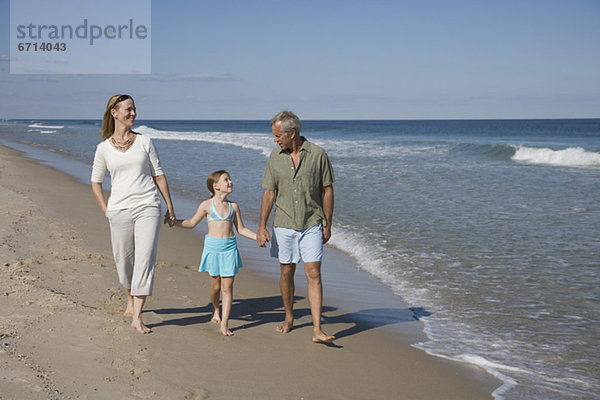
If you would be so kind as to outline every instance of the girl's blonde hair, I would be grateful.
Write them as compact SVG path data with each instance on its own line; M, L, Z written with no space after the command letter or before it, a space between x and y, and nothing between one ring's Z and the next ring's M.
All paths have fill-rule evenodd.
M212 198L215 194L214 189L214 184L218 182L221 176L224 174L230 175L227 171L223 170L219 170L211 173L208 177L206 182L208 190L210 191L211 195Z
M116 105L125 100L129 99L134 100L131 96L123 94L118 94L111 97L108 102L106 108L103 119L102 127L100 131L100 135L103 141L113 135L115 126L114 119L110 111L117 106Z

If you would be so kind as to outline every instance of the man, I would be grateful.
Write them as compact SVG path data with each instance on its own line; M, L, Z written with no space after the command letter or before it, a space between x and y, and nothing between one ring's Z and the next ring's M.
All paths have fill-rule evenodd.
M269 158L261 184L264 190L261 203L260 221L257 239L259 246L263 247L271 238L266 226L274 203L276 208L273 233L274 242L271 248L272 255L278 257L281 267L280 286L285 312L285 322L276 329L282 333L290 332L293 328L294 275L297 263L303 259L308 285L308 297L311 309L313 325L313 341L317 343L330 342L334 340L334 336L328 336L321 329L322 298L321 265L324 244L330 239L334 200L333 184L334 178L332 166L324 150L300 135L301 125L299 118L290 111L282 111L270 120L274 140L280 147L273 150Z

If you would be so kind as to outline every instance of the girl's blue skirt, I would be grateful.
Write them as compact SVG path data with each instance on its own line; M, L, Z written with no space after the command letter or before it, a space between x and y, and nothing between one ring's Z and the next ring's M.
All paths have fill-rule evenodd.
M235 236L227 238L217 238L205 235L204 247L200 264L199 272L208 272L210 276L232 277L238 273L238 269L242 267L242 261L237 246L237 242Z

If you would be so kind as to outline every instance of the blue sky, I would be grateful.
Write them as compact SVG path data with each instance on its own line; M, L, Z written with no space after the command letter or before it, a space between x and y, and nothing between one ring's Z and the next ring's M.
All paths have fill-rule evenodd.
M600 0L495 0L297 1L210 1L194 0L152 1L152 75L10 75L9 0L0 0L0 118L101 118L107 99L114 93L127 93L135 97L140 119L267 119L283 108L291 109L304 119L449 119L492 118L600 118Z

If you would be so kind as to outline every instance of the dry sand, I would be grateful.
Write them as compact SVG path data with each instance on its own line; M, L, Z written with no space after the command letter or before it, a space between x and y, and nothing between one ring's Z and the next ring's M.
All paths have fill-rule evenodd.
M333 322L323 326L326 332L341 336L333 346L312 344L309 308L305 293L298 292L296 329L288 334L279 334L274 329L284 316L277 283L252 272L252 260L245 259L245 267L236 280L231 326L236 335L231 338L222 337L216 324L210 322L207 275L196 273L202 243L191 232L164 227L161 232L154 294L146 303L144 319L154 332L143 336L132 329L127 318L123 317L124 297L118 284L110 250L108 224L96 205L89 186L77 182L69 176L21 156L19 152L0 146L0 399L461 399L492 399L491 393L500 383L477 368L449 362L429 356L399 340L392 333L351 320L352 310L327 312Z

